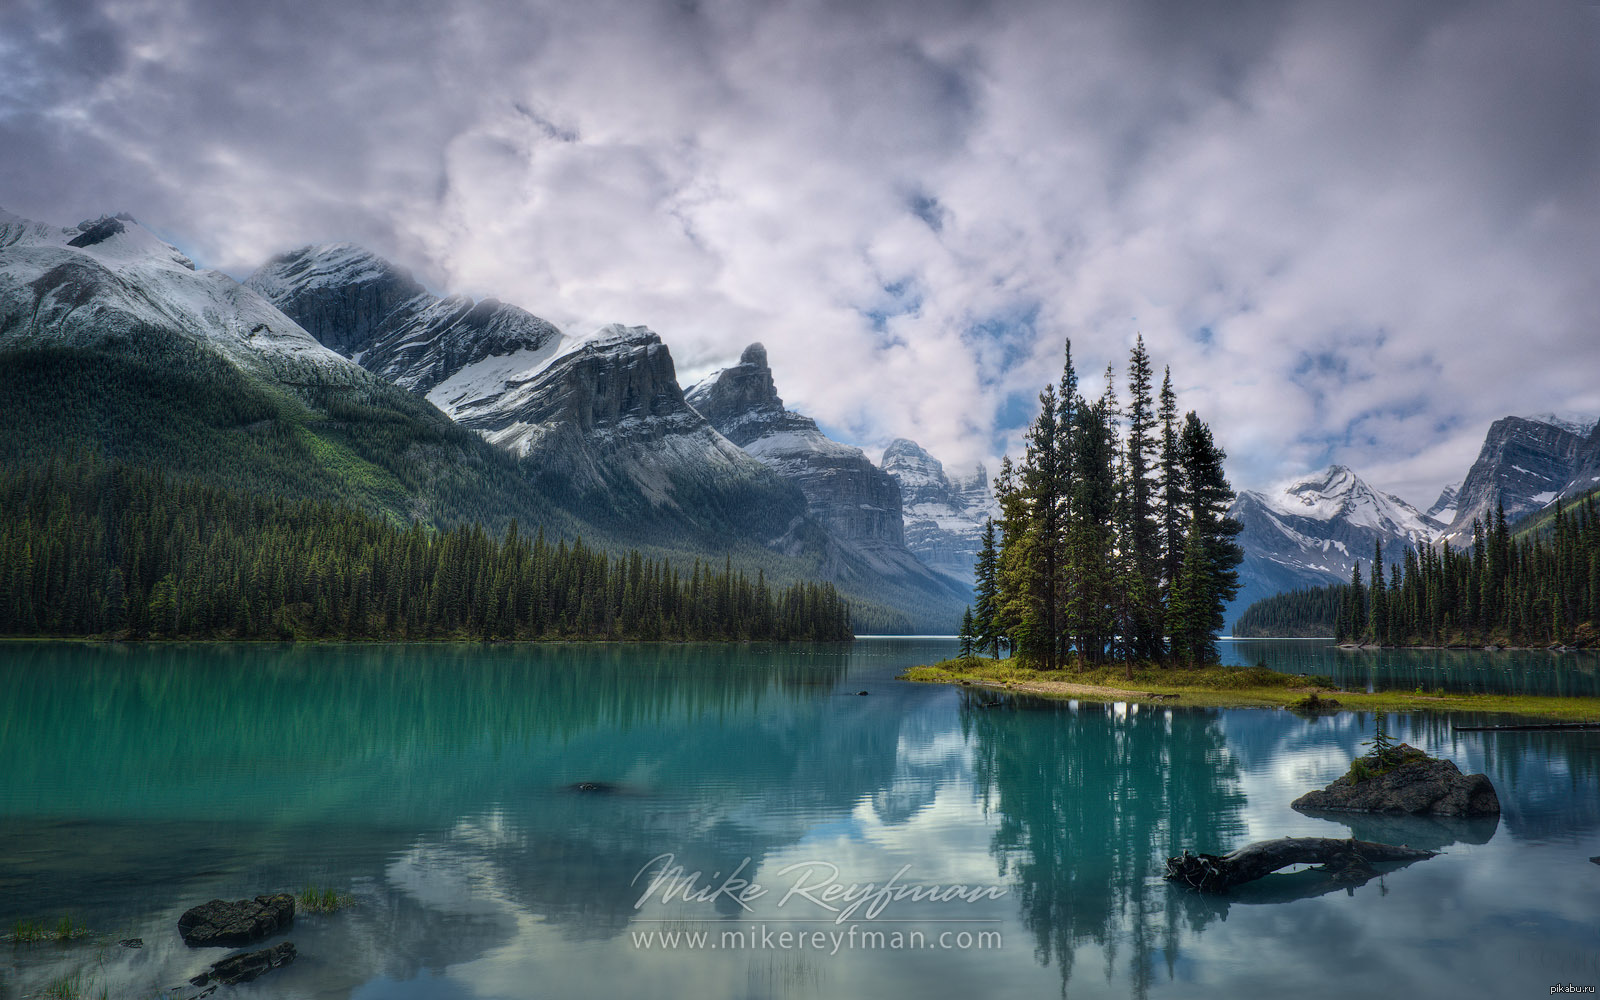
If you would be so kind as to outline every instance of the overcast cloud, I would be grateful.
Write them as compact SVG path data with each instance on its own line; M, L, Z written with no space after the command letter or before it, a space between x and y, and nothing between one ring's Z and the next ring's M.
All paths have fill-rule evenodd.
M0 12L0 206L53 223L127 209L206 264L243 276L273 252L314 241L354 240L409 266L435 289L501 297L578 331L612 321L650 325L669 343L683 376L732 362L747 342L765 341L784 399L872 454L897 435L917 439L956 470L1012 449L1069 336L1089 390L1109 360L1121 369L1137 333L1227 449L1235 487L1256 487L1339 460L1423 508L1470 464L1491 420L1509 413L1600 409L1600 6L1585 0L1357 3L1123 2L572 2L455 4L20 0Z

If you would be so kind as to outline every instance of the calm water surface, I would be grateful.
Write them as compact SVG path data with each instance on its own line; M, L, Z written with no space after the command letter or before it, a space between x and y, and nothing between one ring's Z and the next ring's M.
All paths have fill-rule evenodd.
M1489 822L1306 817L1287 808L1292 798L1341 774L1374 725L1368 714L1307 721L1286 712L1165 710L1041 703L892 680L903 667L952 654L952 641L896 639L823 646L103 646L8 644L0 649L0 924L72 914L95 932L77 944L0 945L0 1000L19 1000L74 972L98 995L152 997L229 952L183 946L176 917L195 902L317 885L354 895L357 905L336 915L296 917L296 964L234 991L243 997L717 997L1226 996L1536 996L1557 984L1600 985L1600 803L1600 733L1458 734L1438 716L1390 716L1395 735L1492 778L1506 811ZM1594 692L1596 661L1567 654L1347 654L1315 642L1227 643L1227 658L1380 686ZM1444 851L1353 890L1332 889L1314 871L1276 875L1225 898L1194 897L1159 880L1162 859L1185 848L1215 852L1280 835L1359 836ZM875 913L826 894L887 883L967 888L959 898L888 901ZM765 893L646 892L667 856L711 891L733 872Z

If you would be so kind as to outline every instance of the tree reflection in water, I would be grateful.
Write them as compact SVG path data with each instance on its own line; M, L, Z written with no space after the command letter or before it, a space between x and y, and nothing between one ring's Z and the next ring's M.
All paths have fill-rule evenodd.
M1080 947L1091 942L1102 950L1108 975L1117 967L1120 948L1130 948L1128 973L1135 996L1147 995L1158 949L1171 977L1183 925L1197 933L1224 910L1193 902L1161 880L1165 857L1186 849L1219 853L1236 846L1245 829L1240 775L1216 712L1008 700L992 707L969 697L962 707L962 725L974 748L975 779L986 806L997 814L998 824L991 848L1002 874L1014 880L1024 925L1034 934L1037 960L1059 966L1064 994Z

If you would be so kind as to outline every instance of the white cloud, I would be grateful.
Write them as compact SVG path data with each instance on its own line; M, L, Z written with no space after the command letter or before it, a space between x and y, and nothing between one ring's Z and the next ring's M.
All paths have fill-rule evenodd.
M81 8L23 5L0 17L12 74L0 90L0 159L6 208L58 222L126 207L214 264L240 272L290 244L351 238L412 266L433 286L512 300L563 324L648 323L665 337L683 371L731 362L748 341L766 342L784 398L869 448L912 436L956 469L994 458L995 440L1018 439L1007 398L1030 398L1059 372L1061 340L1070 334L1087 389L1109 359L1121 367L1137 332L1229 451L1235 485L1255 486L1333 459L1419 504L1459 476L1494 417L1539 409L1597 409L1600 182L1598 11L1577 3L1331 10L1319 5L1092 4L524 4L481 15L462 8L266 3L241 11L125 1Z

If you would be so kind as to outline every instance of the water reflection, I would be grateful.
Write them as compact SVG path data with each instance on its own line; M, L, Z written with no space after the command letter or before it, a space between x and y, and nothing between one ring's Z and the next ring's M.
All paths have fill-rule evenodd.
M29 993L70 962L90 963L131 994L177 983L210 960L173 942L177 913L202 899L316 884L351 890L361 904L338 916L300 918L293 935L303 957L269 986L276 997L729 995L930 997L1072 989L1073 995L1247 995L1271 985L1311 995L1518 991L1538 973L1576 981L1597 931L1589 895L1577 890L1600 827L1600 734L1469 734L1423 712L1388 716L1395 736L1492 777L1506 810L1498 823L1296 814L1287 802L1342 772L1374 725L1360 712L1307 721L1284 712L1152 710L1006 700L995 709L959 690L890 683L896 671L939 650L868 642L852 647L280 647L15 645L0 653L0 926L66 905L97 929L146 938L145 950L0 952L0 999ZM642 920L632 875L665 850L691 869L718 870L746 856L764 881L792 862L830 860L848 881L882 879L909 863L917 881L1009 886L1011 895L962 915L1005 930L1005 951L913 954L647 953L631 943ZM1443 848L1449 853L1357 887L1303 872L1272 877L1220 901L1175 890L1160 880L1163 858L1184 849L1221 852L1258 838L1342 835ZM749 919L727 902L668 911L672 927L740 927ZM952 914L926 907L902 914L918 921ZM586 780L611 791L574 792Z
M963 705L962 723L974 740L974 770L978 786L998 816L992 849L1002 871L1016 881L1024 925L1034 934L1039 962L1058 965L1064 991L1081 944L1091 942L1102 949L1108 966L1116 963L1119 940L1126 939L1132 951L1125 960L1135 995L1149 991L1152 951L1159 949L1169 965L1177 960L1180 921L1200 932L1215 911L1205 907L1175 908L1161 876L1164 858L1185 849L1218 853L1231 849L1244 829L1239 774L1216 713L1093 706L1078 708L1022 700L994 709L971 697Z
M1322 676L1341 686L1359 690L1409 690L1600 697L1600 651L1504 650L1490 653L1469 649L1341 649L1328 640L1231 640L1219 645L1224 664L1253 665L1261 661L1276 670Z

